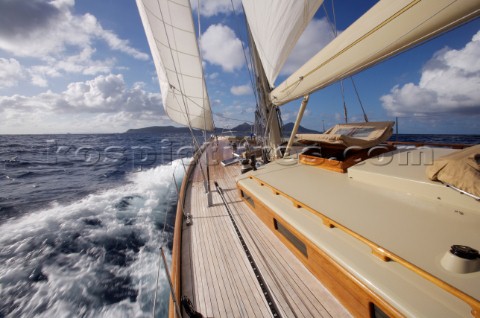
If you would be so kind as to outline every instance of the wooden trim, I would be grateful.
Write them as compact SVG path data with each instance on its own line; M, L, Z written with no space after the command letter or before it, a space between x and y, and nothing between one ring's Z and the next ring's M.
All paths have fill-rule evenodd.
M327 158L317 156L309 155L307 151L307 153L303 153L299 155L299 162L302 164L309 165L324 169L341 173L346 173L348 168L357 164L360 162L378 155L395 150L396 149L393 145L387 144L389 145L378 145L378 146L365 149L352 149L347 157L343 161L330 158L327 150ZM322 147L322 149L329 149L326 147Z
M172 260L170 274L174 290L175 297L179 303L180 308L182 307L180 302L181 300L181 254L182 241L183 210L185 199L187 194L187 190L190 178L198 161L205 150L206 146L204 146L196 152L191 163L190 163L182 181L182 182L178 198L176 213L172 251ZM170 295L169 302L168 318L176 318L176 313L173 299Z
M373 303L391 317L404 317L401 313L372 291L354 276L340 265L334 261L331 257L320 249L301 233L292 226L284 219L270 209L244 188L238 185L239 189L255 200L255 208L250 206L252 210L282 242L325 286L350 312L354 317L371 317L371 303ZM275 229L274 222L275 219L291 232L307 246L307 257L302 253L285 237Z
M349 165L345 164L344 162L331 159L312 156L304 154L299 154L299 163L306 165L314 166L328 170L337 172L344 173L348 170L346 169L357 162L355 162Z
M378 257L384 261L394 261L410 270L431 282L440 288L444 290L468 304L472 309L472 316L476 318L480 318L480 302L474 298L451 285L407 261L399 256L382 247L339 223L329 218L320 212L301 202L259 179L251 175L249 178L279 194L290 200L298 208L302 208L320 217L325 225L331 228L334 227L338 228L356 239L369 246L372 250L372 254Z

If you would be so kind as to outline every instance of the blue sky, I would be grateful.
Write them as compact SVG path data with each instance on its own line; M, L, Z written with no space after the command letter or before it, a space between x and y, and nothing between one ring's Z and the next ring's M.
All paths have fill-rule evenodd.
M155 70L134 0L0 0L0 134L59 133L100 133L123 132L130 128L174 124L164 114ZM477 19L419 47L354 76L354 80L370 120L394 120L395 116L400 117L400 133L455 133L480 134L480 21ZM237 16L232 13L230 0L207 0L200 10L202 17L202 51L208 90L217 127L232 127L245 121L252 121L255 104L240 43L247 43L239 2L235 1ZM343 121L343 105L339 85L335 84L312 95L302 125L314 129L321 129ZM276 82L277 85L294 69L316 53L331 38L331 30L324 16L324 10L320 9L301 38ZM338 30L342 31L376 1L336 1L335 6ZM361 121L363 117L351 81L347 79L344 83L349 121ZM284 123L294 121L300 100L281 107Z

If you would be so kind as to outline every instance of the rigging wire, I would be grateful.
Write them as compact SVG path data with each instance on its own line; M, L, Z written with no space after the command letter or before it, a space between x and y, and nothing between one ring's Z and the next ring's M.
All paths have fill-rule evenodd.
M201 29L200 8L200 0L197 0L197 15L198 31L197 44L200 61L203 61L202 53L200 48L201 34ZM206 89L206 84L204 76L203 64L202 67L202 101L204 104L205 100L205 92L207 95L207 100L209 101L208 93ZM203 128L204 138L204 142L208 141L207 140L206 135L206 114L205 110L206 109L201 106L203 108L204 130ZM215 131L215 124L212 116L213 126L213 127ZM191 3L189 2L189 3L191 7Z
M195 136L192 128L187 105L187 100L191 101L194 104L205 110L203 106L204 105L200 105L188 96L183 93L182 87L178 88L170 84L170 88L173 92L173 97L179 105L183 105L185 109L185 115L187 119L189 131L191 135L193 148L197 150L200 149L199 143ZM178 84L181 86L180 78L179 77L177 68L175 63L173 63ZM166 24L164 20L162 11L160 5L157 0L159 7L162 20L166 31ZM170 41L168 36L168 32L166 32L168 46L171 48ZM203 169L201 169L202 175L205 181L207 178ZM170 52L172 61L175 61L173 54L171 49ZM180 102L178 95L182 96L182 100ZM204 128L204 136L206 141L206 133ZM203 77L203 71L202 74Z
M340 80L340 87L343 105L345 123L348 123L348 112L346 103L345 98L344 81L342 80L344 79ZM338 35L338 34L336 26L337 25L336 20L335 8L334 4L334 0L331 0L332 11L333 19L333 24L331 24L331 27L333 31L335 39Z
M250 84L254 93L256 104L256 109L260 115L259 121L265 121L265 116L261 110L259 106L261 104L258 87L255 84L255 80L256 76L251 69L255 68L252 54L247 55L247 49L245 46L243 41L241 41L242 49L247 68L248 74L249 74ZM255 45L253 39L251 39L251 33L248 27L248 23L246 15L244 13L244 22L247 28L248 33L249 41L253 45ZM268 123L269 123L268 118L265 124L265 122L260 125L263 126L263 132L260 134L265 137L269 128ZM254 124L252 128L253 132L258 130L256 129L261 127L256 127L257 118L254 119ZM236 12L233 0L231 0L232 10L236 16ZM262 143L264 146L264 141L262 137ZM262 98L265 99L265 97Z
M279 111L278 107L275 107L275 111L277 116L277 118L280 128L282 134L283 136L283 118L282 120L280 109Z
M270 131L270 122L273 118L274 112L277 118L280 116L280 110L275 106L271 107L271 109L267 109L268 108L267 103L264 103L265 109L261 109L259 105L260 105L268 99L264 93L269 93L270 87L267 80L267 84L263 83L260 83L263 89L259 89L258 87L260 79L257 78L258 74L258 70L254 75L252 69L257 69L256 64L254 60L253 54L250 54L250 60L248 60L247 55L247 50L244 45L243 41L241 41L244 57L247 64L247 69L250 76L251 85L253 89L256 101L256 109L260 115L259 117L261 124L259 125L254 125L255 130L262 128L263 132L261 133L262 137L266 137L268 132ZM255 44L250 31L248 27L248 21L246 15L244 15L245 23L247 27L249 42L253 47ZM230 0L234 14L236 14L235 7L232 0ZM264 138L261 138L262 144L265 145L265 141ZM257 120L255 117L255 124L257 124ZM266 86L269 89L265 89ZM263 127L257 127L261 125ZM263 69L260 71L263 72ZM268 114L266 113L268 110Z
M221 115L218 113L213 113L213 115L214 115L221 118L225 119L232 120L240 122L244 122L252 124L254 124L254 122L252 121L241 119L228 117L223 115Z
M343 104L344 116L345 123L348 123L348 112L345 100L345 96L344 89L343 80L341 80L340 83L340 87Z
M169 83L169 88L173 90L174 97L177 101L179 105L183 105L185 111L185 115L188 123L188 127L191 135L193 144L199 148L198 142L194 136L193 130L191 125L191 121L187 104L186 100L188 97L184 94L184 90L181 84L182 83L180 79L175 60L173 53L173 49L171 43L167 30L167 25L164 18L162 8L160 4L160 0L157 0L157 4L159 9L160 15L160 19L163 25L165 32L167 42L170 53L171 58L173 62L173 65L176 76L177 82L180 87L178 89L173 85ZM177 94L174 93L175 89L179 91L182 98L182 103L179 102ZM173 31L174 37L174 42L177 42L175 38L175 34ZM170 17L171 21L173 19ZM169 26L172 27L174 26Z
M333 19L333 23L330 17L326 8L325 3L322 4L328 23L329 24L331 28L332 33L336 38L338 33L336 27L336 13L334 4L334 0L331 0L332 11ZM357 87L353 78L353 76L349 76L352 83L358 101L360 105L365 122L369 121L358 91ZM344 113L345 122L347 123L348 121L348 112L347 112L345 99L344 92L343 80L340 81L342 98L343 103Z
M350 77L353 86L358 100L362 110L363 115L365 122L369 122L368 117L363 106L363 104L361 100L360 96L358 92L357 87L354 80L353 81L353 77Z
M255 98L258 103L258 98L254 79L255 77L251 70L250 65L254 65L252 61L248 59L245 46L243 41L240 41L242 46L242 50L246 64L247 69L249 76L251 86L255 96ZM232 10L234 14L234 16L236 16L236 12L233 0L231 0ZM244 22L248 29L248 23L245 14L244 17L245 21Z
M153 302L153 306L152 317L155 317L156 308L157 304L158 284L159 283L161 259L161 252L159 255L157 270L156 281L154 297ZM167 210L165 214L164 223L160 238L165 239L163 242L160 247L160 251L165 245L166 240L165 237L165 233L169 211ZM177 183L175 176L175 169L174 167L174 171L172 174L173 181L175 186L176 194L177 192L177 197L179 197L179 191ZM182 212L183 214L183 210L182 208Z

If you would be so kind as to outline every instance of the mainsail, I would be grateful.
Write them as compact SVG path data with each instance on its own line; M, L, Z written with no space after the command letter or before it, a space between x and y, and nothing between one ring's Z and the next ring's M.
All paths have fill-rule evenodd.
M200 57L189 0L162 1L152 0L137 0L137 4L158 75L164 108L168 116L177 123L197 129L213 130L213 121L203 73L202 63Z
M271 87L274 87L274 82L294 46L308 24L323 1L324 0L305 0L301 1L297 0L289 1L267 0L244 0L242 1L249 28L254 39L266 76Z
M275 105L281 105L329 85L344 78L352 75L389 57L427 40L432 37L480 15L480 1L476 0L397 0L395 1L380 1L298 70L271 92L270 98Z

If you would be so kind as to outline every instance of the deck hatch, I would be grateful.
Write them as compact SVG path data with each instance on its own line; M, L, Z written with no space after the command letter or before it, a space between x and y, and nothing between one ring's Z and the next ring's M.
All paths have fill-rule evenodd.
M307 249L306 245L300 239L287 229L284 225L279 222L274 218L274 226L276 230L280 233L294 246L306 257L308 258Z

